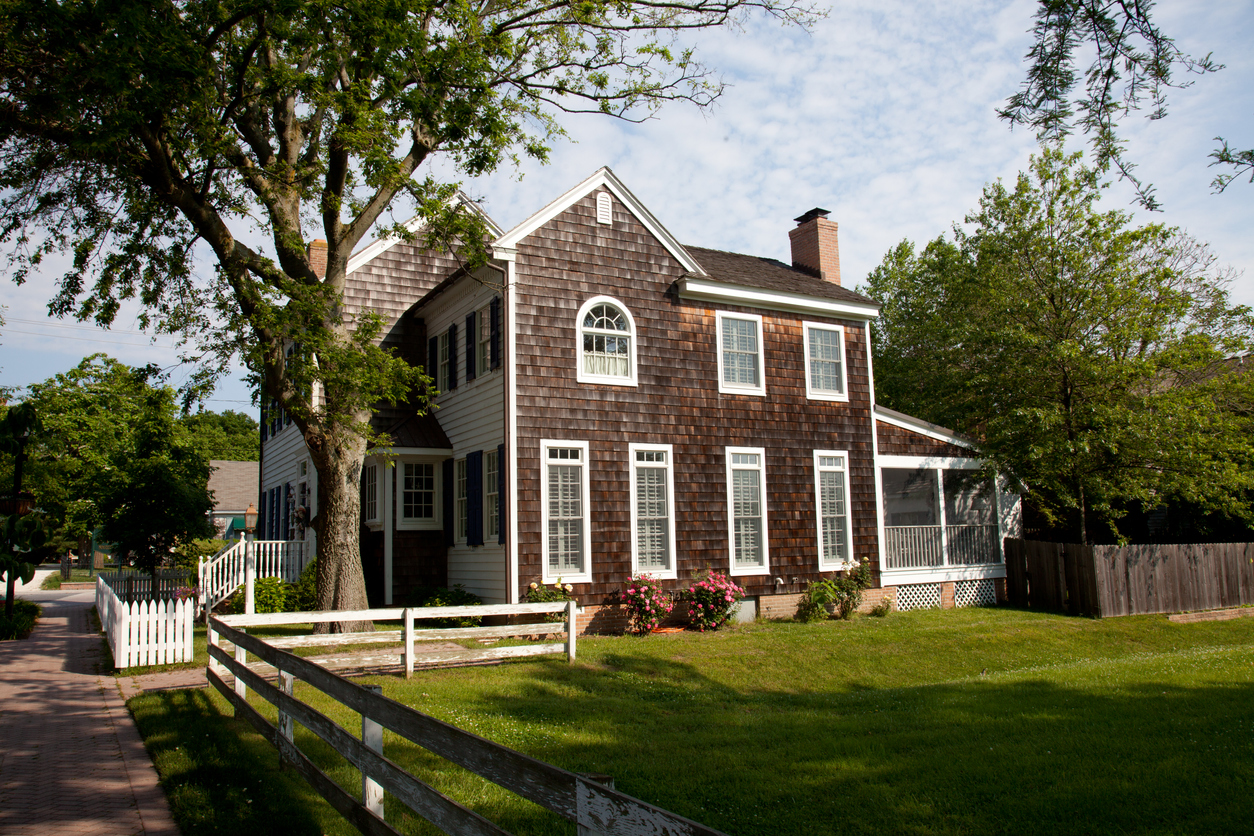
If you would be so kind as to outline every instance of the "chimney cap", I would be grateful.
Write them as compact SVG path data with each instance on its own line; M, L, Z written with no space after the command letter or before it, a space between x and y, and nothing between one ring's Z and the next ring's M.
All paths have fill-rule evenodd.
M831 211L816 207L808 211L802 215L794 219L798 226L816 218L826 218Z

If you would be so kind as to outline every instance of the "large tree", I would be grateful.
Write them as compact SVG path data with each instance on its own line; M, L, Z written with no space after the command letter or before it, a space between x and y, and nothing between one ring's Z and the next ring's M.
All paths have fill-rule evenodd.
M994 464L1021 480L1035 506L1075 527L1084 542L1093 539L1086 520L1096 518L1113 528L1130 501L1151 507L1176 498L1207 508L1248 515L1247 499L1254 484L1254 379L1225 358L1251 349L1254 321L1248 308L1229 303L1223 275L1206 249L1178 231L1158 225L1133 226L1127 212L1098 210L1103 174L1052 148L1045 148L1011 187L998 182L985 187L979 207L949 241L942 236L917 253L907 241L896 247L870 276L868 292L883 303L882 316L873 328L877 394L885 403L973 435Z
M483 222L451 201L457 185L419 172L438 155L459 175L479 175L523 154L544 159L562 112L589 111L625 118L643 118L668 99L710 104L720 90L677 35L732 22L753 8L802 24L811 14L794 0L513 0L465 3L442 0L189 0L183 2L2 0L0 11L0 234L16 243L18 281L50 251L74 253L51 310L108 324L122 299L140 297L147 323L161 331L202 334L197 347L219 369L237 354L303 434L318 473L319 609L358 609L367 606L358 547L358 485L372 404L405 398L426 381L422 373L376 345L378 317L345 315L342 304L349 255L371 232L412 238L400 224L383 224L393 206L408 202L426 222L427 244L455 244L469 267L485 259ZM211 281L201 281L192 266L196 246L208 248L217 264ZM308 254L312 237L327 241L326 272L319 276Z
M260 447L259 426L253 416L229 410L223 413L216 413L205 411L184 416L178 422L188 430L193 445L207 460L258 461Z
M1090 139L1096 164L1113 166L1135 187L1140 203L1150 210L1159 208L1152 185L1136 176L1120 135L1120 119L1144 109L1151 120L1166 116L1168 91L1189 87L1197 77L1224 69L1210 54L1197 58L1183 51L1159 27L1153 17L1153 0L1039 0L1025 81L998 114L1008 122L1032 127L1041 141L1060 142L1077 129ZM1220 146L1210 154L1212 166L1222 166L1212 185L1222 192L1233 180L1246 175L1254 183L1254 149L1233 148L1227 140L1217 137Z

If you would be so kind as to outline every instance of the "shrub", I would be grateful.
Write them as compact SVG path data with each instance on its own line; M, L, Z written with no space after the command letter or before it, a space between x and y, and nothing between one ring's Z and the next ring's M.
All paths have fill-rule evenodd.
M572 600L573 586L569 584L563 584L561 577L551 586L532 582L526 596L526 602L531 603L543 603ZM544 621L552 623L564 622L565 614L561 612L554 612L544 614Z
M295 583L288 588L288 611L306 612L315 610L317 605L316 582L316 558L313 558L306 566Z
M734 612L738 603L744 598L745 591L724 574L707 569L705 575L691 586L688 591L690 625L699 630L716 629L728 620Z
M12 619L6 618L2 607L0 607L0 640L24 639L29 635L41 614L41 608L35 603L19 599L14 600Z
M645 634L655 628L674 608L670 597L659 588L657 578L644 574L631 579L626 590L620 593L621 600L626 607L630 622L630 629L638 633Z
M481 598L465 589L460 583L451 588L437 587L420 587L411 591L407 598L407 605L413 607L442 607L479 605L483 603ZM482 620L480 616L459 616L427 619L423 622L443 627L469 627L478 626Z
M893 600L886 596L868 612L870 616L883 618L893 610Z
M198 559L202 557L208 559L214 555L228 544L227 540L217 539L194 539L192 540L179 542L173 551L172 558L172 564L176 567L193 571L197 568Z
M254 582L254 610L256 614L269 613L277 613L289 611L288 602L290 586L278 577L257 578ZM230 609L232 613L239 614L245 611L246 590L242 587L230 598Z
M868 561L861 561L854 569L839 573L831 578L817 582L814 586L825 585L825 591L819 594L827 596L834 607L834 615L840 619L848 619L862 603L863 591L871 586L871 575Z

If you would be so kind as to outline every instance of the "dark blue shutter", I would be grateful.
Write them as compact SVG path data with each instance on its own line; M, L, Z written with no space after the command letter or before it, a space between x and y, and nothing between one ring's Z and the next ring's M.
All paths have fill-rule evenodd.
M449 326L448 335L449 358L448 373L449 380L447 389L452 390L457 387L458 374L457 373L457 325L454 323Z
M426 367L425 372L434 380L433 384L437 390L441 387L441 382L438 378L439 369L438 364L438 337L431 337L429 340Z
M490 369L498 369L500 364L500 297L493 297L490 306Z
M498 495L497 499L498 509L498 544L506 544L506 473L505 446L502 444L497 446L497 485Z
M282 524L281 539L286 541L290 539L291 530L290 523L290 505L289 498L291 487L291 483L285 483L282 489L280 500L282 507Z
M265 535L268 516L267 515L267 505L264 492L261 497L260 507L258 511L257 526L253 536L257 539L266 539Z
M270 490L270 524L266 539L273 540L278 540L278 535L279 517L278 512L279 508L278 503L278 494L279 488L275 487Z
M468 510L467 545L474 546L484 545L483 531L483 451L475 451L467 454L467 506Z
M475 379L477 371L476 364L477 334L475 313L471 312L466 318L466 329L465 346L466 368L465 378L468 382Z
M452 458L443 462L442 472L443 522L446 547L454 544L454 463Z

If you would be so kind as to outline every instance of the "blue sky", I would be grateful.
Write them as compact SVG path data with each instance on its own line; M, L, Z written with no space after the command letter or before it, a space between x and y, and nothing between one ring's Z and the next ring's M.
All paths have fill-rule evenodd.
M465 184L502 227L511 227L599 167L607 164L682 242L787 259L790 219L817 205L829 209L839 225L844 283L856 286L902 238L925 243L975 208L984 184L999 178L1011 181L1037 147L1029 131L1011 131L994 113L1022 80L1034 2L950 2L840 1L809 34L766 20L752 20L739 32L702 33L695 44L729 87L708 113L676 103L645 124L634 125L594 116L569 117L565 123L573 141L558 141L549 166L530 165ZM1254 147L1254 3L1220 0L1201 4L1170 0L1154 8L1159 24L1187 53L1210 53L1227 68L1169 96L1168 118L1154 123L1136 114L1123 127L1139 174L1154 183L1164 211L1151 215L1134 208L1127 185L1112 186L1104 205L1134 211L1139 221L1179 226L1210 245L1221 263L1240 273L1230 288L1236 300L1254 306L1254 184L1235 182L1221 195L1212 194L1208 154L1222 135L1241 148ZM46 318L50 284L33 280L24 288L4 287L7 325L0 332L0 386L18 386L46 379L94 351L107 351L127 363L173 363L169 338L151 346L128 311L112 332ZM248 393L235 375L208 405L213 410L247 409ZM178 384L186 371L175 369L171 381Z

